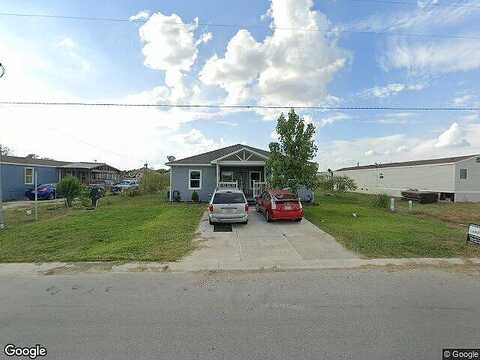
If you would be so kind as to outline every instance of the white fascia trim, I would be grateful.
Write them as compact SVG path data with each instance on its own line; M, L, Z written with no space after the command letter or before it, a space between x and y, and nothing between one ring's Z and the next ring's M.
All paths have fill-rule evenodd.
M214 165L212 164L169 164L171 165L166 165L171 167L176 166L189 166L193 167L206 166L210 167Z
M229 166L265 166L265 162L263 161L227 161L225 162L219 162L218 165Z
M212 163L214 163L218 162L218 161L235 154L240 152L244 150L259 156L265 159L268 159L268 157L264 155L252 150L245 147L243 147L238 150L231 153L225 155L212 161Z
M424 164L419 165L397 166L389 166L385 167L371 168L365 169L365 168L342 170L335 170L332 172L336 173L340 173L354 171L383 171L387 169L405 169L421 167L443 166L454 166L459 163L458 162L455 162L451 163L446 163Z

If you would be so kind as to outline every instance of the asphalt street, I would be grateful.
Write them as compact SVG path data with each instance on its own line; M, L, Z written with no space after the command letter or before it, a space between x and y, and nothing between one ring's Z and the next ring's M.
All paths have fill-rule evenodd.
M48 351L46 359L289 359L441 359L441 349L449 347L480 347L480 279L478 271L422 270L354 269L281 272L233 273L80 273L69 275L31 276L0 276L0 324L1 358L7 358L3 353L4 346L9 343L19 346L42 344Z

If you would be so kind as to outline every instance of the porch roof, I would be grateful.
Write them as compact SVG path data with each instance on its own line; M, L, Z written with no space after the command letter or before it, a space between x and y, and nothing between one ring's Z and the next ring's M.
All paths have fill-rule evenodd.
M167 166L184 165L197 165L214 164L216 160L223 158L240 151L243 149L256 153L264 157L269 157L270 153L264 150L241 144L236 144L231 146L215 150L208 152L185 158L168 162L166 164Z

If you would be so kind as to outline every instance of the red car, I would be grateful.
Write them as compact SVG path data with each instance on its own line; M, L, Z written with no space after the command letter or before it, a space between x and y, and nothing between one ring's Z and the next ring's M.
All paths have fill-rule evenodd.
M267 221L270 222L273 220L294 220L298 222L302 220L304 213L303 208L298 196L286 190L269 190L264 192L256 198L256 211L263 213Z

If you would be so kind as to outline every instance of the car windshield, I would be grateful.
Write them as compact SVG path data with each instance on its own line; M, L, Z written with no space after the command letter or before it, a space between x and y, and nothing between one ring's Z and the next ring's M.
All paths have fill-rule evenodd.
M231 204L246 203L245 198L243 194L241 193L216 193L213 200L213 204Z

